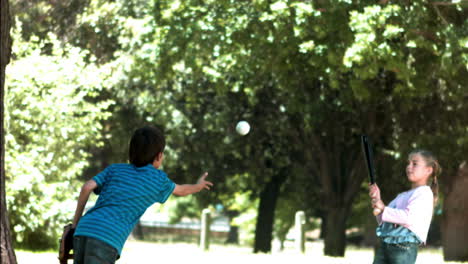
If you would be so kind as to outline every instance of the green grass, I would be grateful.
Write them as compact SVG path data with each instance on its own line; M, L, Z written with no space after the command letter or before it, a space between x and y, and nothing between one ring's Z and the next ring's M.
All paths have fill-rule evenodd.
M115 263L120 264L141 264L160 263L169 261L171 263L191 263L224 264L232 263L241 264L257 263L308 264L312 263L329 264L353 264L372 263L373 255L372 249L368 248L362 248L348 247L344 258L339 258L327 257L323 255L323 244L318 242L307 243L305 254L300 254L295 251L292 243L286 244L286 249L282 252L275 251L270 254L252 254L252 249L247 247L231 246L212 245L209 252L204 252L194 244L178 243L168 244L133 241L127 241L120 260ZM39 264L46 263L58 263L57 257L58 253L54 252L37 252L17 251L16 253L19 264L24 264L35 263ZM416 264L425 264L454 263L459 264L468 262L443 262L442 249L427 249L425 248L420 250ZM73 263L70 259L69 263Z

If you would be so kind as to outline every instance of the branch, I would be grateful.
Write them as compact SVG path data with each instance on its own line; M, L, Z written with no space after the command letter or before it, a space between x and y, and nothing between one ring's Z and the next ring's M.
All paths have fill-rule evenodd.
M445 2L431 2L432 5L437 6L446 6L457 5L461 3L462 2L457 3Z
M449 23L447 21L442 15L438 7L437 6L441 5L445 2L438 2L436 3L440 3L441 4L437 4L435 3L437 2L433 2L432 4L438 15L442 20L444 23L444 24L448 25ZM452 4L451 2L450 4Z

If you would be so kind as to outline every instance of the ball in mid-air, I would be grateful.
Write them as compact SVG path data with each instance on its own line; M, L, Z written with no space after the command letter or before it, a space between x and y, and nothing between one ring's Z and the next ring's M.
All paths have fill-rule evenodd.
M250 129L250 126L248 122L244 121L239 121L236 126L236 129L237 133L243 136L249 133Z

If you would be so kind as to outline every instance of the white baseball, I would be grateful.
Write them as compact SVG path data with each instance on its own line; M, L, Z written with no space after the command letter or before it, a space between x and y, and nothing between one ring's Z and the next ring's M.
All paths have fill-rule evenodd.
M236 132L243 136L249 133L250 129L250 126L248 122L244 121L239 121L236 126Z

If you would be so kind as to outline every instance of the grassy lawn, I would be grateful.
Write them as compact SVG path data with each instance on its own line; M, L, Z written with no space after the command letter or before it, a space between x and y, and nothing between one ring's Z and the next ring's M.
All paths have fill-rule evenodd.
M306 253L302 254L295 252L292 244L287 244L286 249L282 252L277 251L270 254L252 254L252 249L235 246L228 246L212 245L209 252L202 252L195 244L186 244L182 243L168 244L154 243L134 241L127 241L120 260L115 263L120 264L144 264L168 262L173 263L192 263L223 264L234 263L238 264L259 263L275 263L300 264L304 263L337 264L355 264L372 263L373 255L372 249L368 249L348 247L344 258L335 258L323 256L323 244L319 242L308 243ZM57 257L58 253L54 252L36 252L16 251L18 263L23 264L35 263L40 264L58 263ZM463 262L443 262L442 249L423 249L419 251L417 263L422 264L455 263L460 264ZM70 259L69 263L73 263Z

